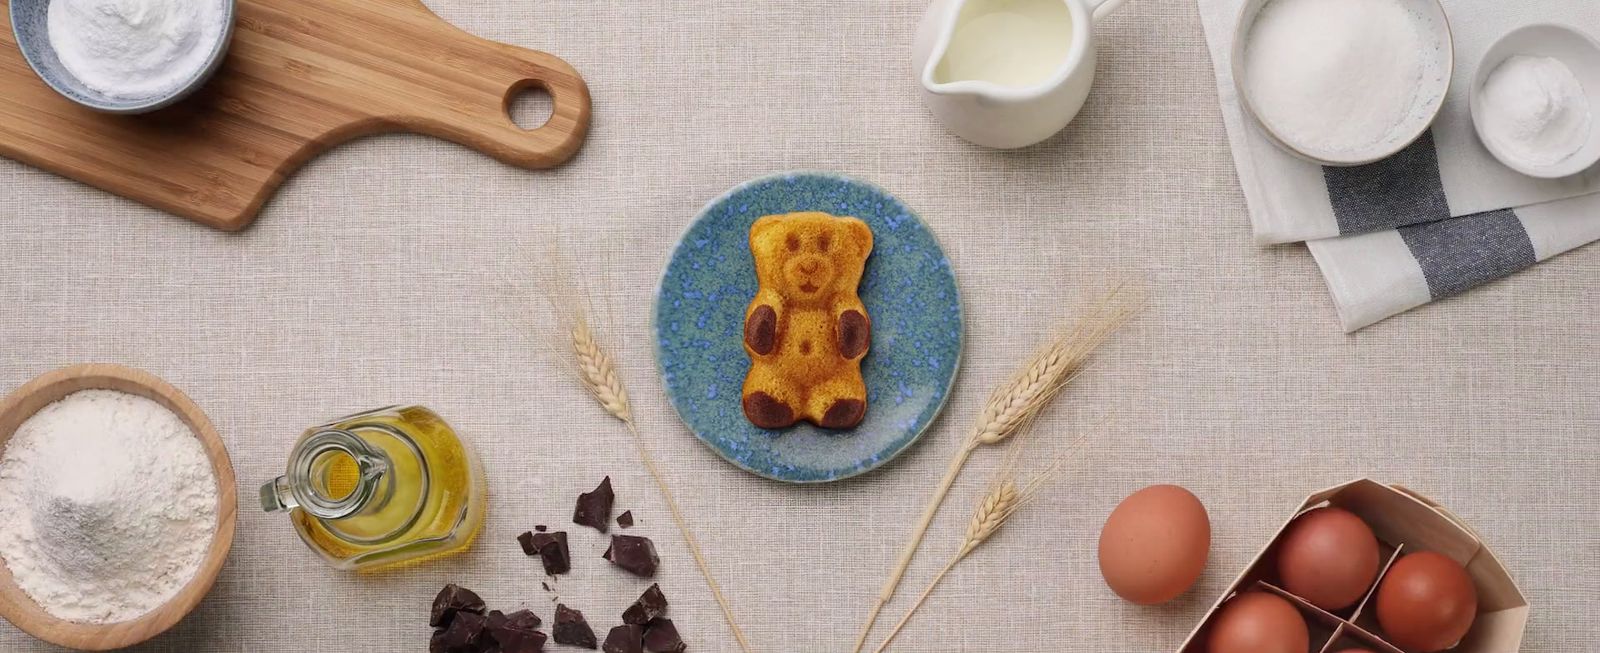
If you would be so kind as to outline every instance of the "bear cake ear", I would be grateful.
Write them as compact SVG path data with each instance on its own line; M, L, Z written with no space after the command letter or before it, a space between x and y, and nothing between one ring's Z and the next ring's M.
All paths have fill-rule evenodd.
M871 252L873 245L873 233L868 225L860 219L851 217L845 219L846 229L851 240L859 244L863 254L867 254Z
M752 226L750 232L752 243L760 237L762 233L776 225L780 222L781 216L773 215L769 215L759 218Z

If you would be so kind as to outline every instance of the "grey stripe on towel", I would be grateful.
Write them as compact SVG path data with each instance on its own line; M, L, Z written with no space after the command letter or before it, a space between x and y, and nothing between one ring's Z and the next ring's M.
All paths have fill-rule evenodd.
M1434 300L1458 293L1483 283L1504 277L1531 266L1537 262L1532 242L1523 224L1512 209L1503 209L1429 223L1402 227L1397 230L1421 268Z
M1349 167L1323 167L1324 178L1335 217L1341 234L1346 235L1396 228L1401 226L1449 219L1451 215L1441 180L1435 145L1430 131L1424 133L1417 141L1393 156L1371 164Z

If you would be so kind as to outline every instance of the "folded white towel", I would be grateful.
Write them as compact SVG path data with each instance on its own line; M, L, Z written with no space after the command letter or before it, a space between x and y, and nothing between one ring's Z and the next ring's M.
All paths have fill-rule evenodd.
M1331 292L1343 327L1347 333L1420 305L1507 275L1600 238L1600 193L1575 198L1350 236L1308 242Z

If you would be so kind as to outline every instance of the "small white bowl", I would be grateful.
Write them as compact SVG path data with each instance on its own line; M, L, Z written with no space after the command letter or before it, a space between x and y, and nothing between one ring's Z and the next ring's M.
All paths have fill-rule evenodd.
M1352 166L1372 163L1393 155L1413 143L1430 127L1442 108L1450 83L1454 64L1453 34L1440 0L1395 0L1411 10L1418 18L1423 37L1432 39L1433 68L1439 74L1425 82L1418 95L1422 100L1407 119L1399 136L1364 150L1336 153L1316 151L1313 147L1293 142L1260 118L1249 89L1245 59L1250 33L1261 10L1274 0L1246 0L1239 13L1231 53L1231 67L1236 89L1245 112L1279 148L1307 161L1328 166Z
M1502 37L1490 47L1478 65L1469 93L1469 103L1475 129L1479 139L1496 159L1508 167L1523 174L1540 178L1561 178L1577 174L1600 162L1600 44L1584 33L1569 27L1551 24L1534 24L1515 29ZM1592 118L1587 142L1577 152L1555 164L1537 165L1514 159L1486 135L1480 96L1491 73L1509 58L1516 55L1544 56L1557 59L1568 67L1581 84L1588 100Z
M141 114L167 107L190 95L202 87L223 62L233 33L236 0L223 0L225 12L223 29L215 42L207 44L208 52L204 65L181 85L164 93L141 97L114 96L91 87L74 76L61 62L49 38L47 23L50 0L9 0L10 21L17 45L26 62L45 83L64 97L83 106L102 112L118 114Z

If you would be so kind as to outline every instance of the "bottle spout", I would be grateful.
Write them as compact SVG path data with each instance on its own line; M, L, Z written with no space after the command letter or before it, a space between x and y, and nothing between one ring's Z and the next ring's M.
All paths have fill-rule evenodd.
M299 506L291 489L290 482L286 476L279 476L273 480L263 485L260 490L260 500L262 508L265 512L277 512L291 510Z

